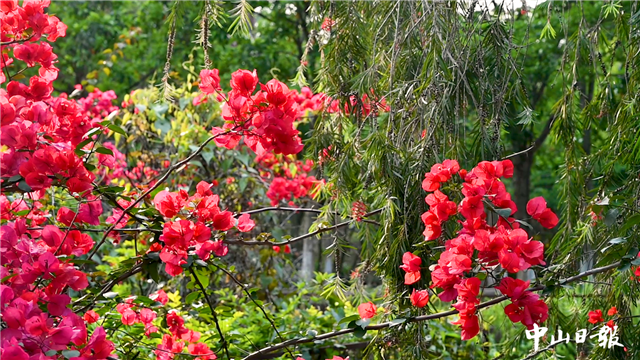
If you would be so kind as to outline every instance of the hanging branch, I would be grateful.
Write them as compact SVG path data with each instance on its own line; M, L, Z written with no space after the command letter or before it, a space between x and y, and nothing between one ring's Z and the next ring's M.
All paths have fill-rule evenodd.
M281 349L288 346L318 341L348 334L356 331L357 327L352 328L348 328L326 333L311 337L290 339L290 340L264 348L252 353L241 360L253 360L257 359L262 355ZM559 286L571 283L588 276L604 272L618 267L622 262L619 261L609 265L592 269L568 278L558 281ZM458 314L458 310L453 309L448 311L409 318L404 322L410 323L443 318ZM478 310L498 304L510 298L506 296L501 296L489 301L477 305L476 309ZM385 329L399 324L393 321L388 322L367 326L364 330L373 330L375 331ZM546 288L542 284L528 289L528 291L540 291Z
M167 52L165 65L163 71L162 83L160 84L164 100L168 102L172 100L172 93L173 91L171 85L169 84L171 60L173 54L176 32L176 26L178 14L178 10L180 1L176 1L173 6L172 11L169 16L169 19L171 22L167 44Z
M204 65L205 69L210 69L212 65L211 61L208 54L208 48L210 47L209 40L209 36L210 26L209 17L211 13L210 8L210 1L206 0L203 9L203 13L201 19L200 25L201 27L197 40L199 44L203 49L204 59Z

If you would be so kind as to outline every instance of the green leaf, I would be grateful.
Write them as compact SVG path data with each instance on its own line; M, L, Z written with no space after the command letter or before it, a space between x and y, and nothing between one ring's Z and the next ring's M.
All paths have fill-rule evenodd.
M61 352L64 357L68 359L75 357L79 357L80 356L80 352L76 350L64 350Z
M78 264L96 264L96 262L91 260L85 259L77 259L73 258L75 259L69 259L68 261L69 263Z
M17 187L21 190L25 192L32 192L32 190L30 186L25 182L27 181L21 180L17 185Z
M100 147L96 149L95 152L102 154L108 155L112 155L113 157L113 153L112 150L109 149L104 147Z
M194 261L195 264L202 267L206 267L209 265L206 262L200 259L198 259Z
M203 271L199 269L195 269L194 267L194 272L197 277L197 278L204 288L207 288L209 284L209 274L208 274Z
M9 275L5 277L0 280L0 283L3 283L12 278L18 275L18 273L14 273L14 274Z
M620 233L624 233L629 229L635 225L640 224L640 214L635 214L627 219L624 223L624 224L620 229Z
M107 124L106 127L116 133L120 134L124 136L127 136L127 133L120 127L114 124Z
M541 32L540 38L542 41L542 39L547 37L554 38L556 37L556 32L554 28L552 26L549 20L544 27Z
M93 140L91 138L87 138L89 139L84 140L77 145L74 151L76 154L77 155L81 157L82 156L85 154L85 151L83 150L82 149Z
M161 265L157 262L152 262L147 266L147 270L149 275L154 282L158 283L160 282L159 271L159 265Z
M405 318L397 318L395 319L390 321L391 325L391 327L402 324L402 323L406 322L407 319Z
M511 215L512 211L511 209L507 208L501 208L493 210L499 215L504 218L508 218Z
M20 216L24 216L28 214L29 214L30 210L31 209L24 209L26 210L22 210L15 213L15 215Z
M367 331L368 330L361 328L363 327L357 327L354 332L354 336L361 338L365 336Z
M201 293L198 291L194 291L187 295L187 296L185 299L185 303L187 304L191 304L199 297Z

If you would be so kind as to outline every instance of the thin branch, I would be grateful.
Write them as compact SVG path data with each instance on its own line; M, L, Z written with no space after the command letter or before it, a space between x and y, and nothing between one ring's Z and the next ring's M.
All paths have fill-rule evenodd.
M511 154L502 158L501 160L505 160L511 158L516 157L523 154L528 152L534 149L535 145L533 145L528 148L524 150Z
M555 121L555 115L551 115L553 116L550 116L543 130L536 140L534 142L532 146L532 152L538 151L536 150L541 147L544 142L549 134L554 121Z
M246 214L253 214L265 212L270 211L279 211L300 212L304 212L321 213L322 211L318 209L308 208L303 208L283 207L264 207L266 208L261 208L247 211L239 213L233 216L238 217L241 215Z
M293 238L285 241L277 242L262 241L250 240L224 240L225 243L229 244L252 245L275 246L281 246L291 244L322 233L338 229L349 225L355 221L355 219L351 219L335 225L329 227L321 228L310 233ZM381 212L384 209L380 208L364 215L363 218L371 216Z
M313 337L299 338L293 339L261 349L249 355L241 360L256 360L263 354L272 352L288 346L318 341L344 335L355 332L357 328L348 328L318 335ZM618 262L605 266L589 270L566 279L559 280L558 284L562 285L574 282L584 277L604 272L610 270L619 266L621 262ZM458 313L456 309L448 311L433 314L423 315L406 319L406 323L418 322L437 319L451 316ZM506 296L502 296L477 305L476 309L478 310L498 304L510 298ZM365 330L380 330L391 327L399 323L389 322L366 326ZM528 291L540 291L546 288L542 284L528 289Z
M133 267L129 270L116 278L110 281L105 285L103 287L97 295L93 297L92 301L88 304L76 311L73 312L77 313L82 313L91 308L96 302L98 298L104 294L109 291L118 283L125 280L130 277L142 271L142 263L138 263ZM74 305L78 303L84 299L84 296L74 302Z
M222 343L224 349L227 356L228 360L231 360L226 340L220 327L217 315L215 308L211 302L202 283L200 281L192 267L189 269L191 273L194 278L194 280L200 289L212 313L213 318Z
M264 308L255 300L246 288L246 286L239 281L232 273L225 269L215 264L212 264L217 268L222 271L234 281L261 311L272 327L280 339L281 341L285 341L281 334L277 328L274 322L269 316L266 312ZM289 349L285 347L285 349L294 360L296 358Z
M22 43L26 42L31 40L35 34L33 34L28 37L29 38L24 39L7 41L8 42L0 42L0 46L5 46L13 44Z

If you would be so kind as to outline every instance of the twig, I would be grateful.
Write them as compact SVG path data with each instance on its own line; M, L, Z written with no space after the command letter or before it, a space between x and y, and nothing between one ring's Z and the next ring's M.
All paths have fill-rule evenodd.
M78 313L82 313L91 308L95 303L99 297L110 290L118 283L142 271L142 263L137 264L128 271L124 273L115 279L109 281L93 299L91 302L78 310L73 312ZM74 302L74 305L83 300L84 297Z
M281 246L286 245L300 241L307 238L312 237L321 233L330 231L338 229L351 224L356 219L351 219L335 225L329 227L321 228L310 233L293 238L285 241L277 242L262 241L250 240L224 240L225 243L229 244L252 245L277 246ZM384 209L380 208L364 215L363 218L371 216L381 212Z
M300 212L304 212L321 213L322 211L318 209L308 208L303 208L283 207L264 207L266 208L261 208L247 211L239 213L233 216L238 217L241 215L246 214L253 214L265 212L270 211L279 211Z
M278 350L290 345L294 345L322 340L339 336L355 332L357 328L348 328L322 334L312 337L291 339L287 341L264 348L250 354L241 360L253 360L258 359L260 355ZM619 260L618 262L605 266L599 268L595 268L565 279L559 280L558 284L563 285L573 282L585 277L603 272L617 267L621 264ZM457 314L459 312L456 309L448 311L433 314L423 315L406 319L406 323L418 322L442 318ZM477 305L476 309L478 310L495 305L509 299L507 296L502 296ZM364 330L381 330L398 324L395 322L388 322L367 326ZM540 285L528 289L528 291L542 291L546 286Z
M22 43L26 42L32 39L34 35L34 33L27 38L25 39L6 41L8 42L0 42L0 46L5 46L13 44Z
M524 150L511 154L502 158L501 160L505 160L511 158L516 157L520 155L528 152L534 149L535 145L533 145L528 148Z
M228 360L231 360L228 349L227 342L220 327L216 311L208 296L204 287L195 273L194 268L189 268L191 273L194 278L194 280L202 292L205 299L212 313L213 318L222 343L224 349L227 356Z

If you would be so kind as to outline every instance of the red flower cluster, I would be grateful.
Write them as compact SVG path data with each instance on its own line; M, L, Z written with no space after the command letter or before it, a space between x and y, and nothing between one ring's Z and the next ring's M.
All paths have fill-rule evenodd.
M477 277L467 278L454 286L458 294L457 298L458 302L452 305L459 311L459 319L457 322L453 322L454 325L460 325L461 329L461 336L462 340L467 340L476 336L479 331L479 327L478 318L476 314L476 305L480 303L478 298L481 281Z
M100 327L95 330L91 339L87 344L87 331L84 320L67 308L72 299L62 292L68 287L76 291L84 290L88 285L87 275L76 269L68 257L58 258L57 255L85 255L93 244L91 238L77 231L70 231L67 236L54 226L48 226L40 232L28 233L25 219L19 219L14 222L0 226L0 259L3 265L0 269L0 277L6 279L0 287L0 312L6 327L2 331L2 356L20 360L26 360L32 356L43 356L49 350L67 350L72 343L72 348L80 349L95 346L96 357L91 359L105 359L113 350L113 344L100 335L104 331ZM42 281L43 289L34 286L38 281ZM39 236L40 240L34 239L35 235Z
M456 206L454 202L450 201L446 195L436 189L440 188L440 183L448 181L453 174L457 173L460 169L458 162L454 160L446 160L441 164L434 165L429 173L425 174L425 178L422 183L422 188L426 191L430 192L435 191L433 194L429 194L425 200L430 207L430 210L422 215L422 220L425 225L425 230L423 234L426 240L433 240L437 238L441 235L441 224L451 216L456 214Z
M318 180L313 176L307 175L314 165L312 160L301 161L296 159L291 156L280 156L268 153L263 156L257 157L256 161L265 169L260 171L261 177L266 178L274 177L266 194L271 201L271 205L274 206L284 200L298 199L307 196L324 183L322 180Z
M0 218L4 220L13 220L20 218L27 220L27 224L31 227L35 227L40 225L46 221L49 214L48 210L42 210L44 205L37 200L43 195L43 191L35 191L35 192L24 194L27 196L11 201L4 195L0 195ZM19 214L23 214L27 212L26 216L19 216ZM31 204L29 205L26 200L31 200ZM31 233L37 235L36 231Z
M54 225L47 225L41 230L27 230L27 227L38 226L45 222L47 213L39 201L45 194L44 190L53 185L65 186L71 193L81 194L83 198L75 221L94 225L102 211L101 202L91 195L95 175L88 170L81 159L74 153L75 147L87 138L87 132L97 126L97 115L87 115L96 107L107 106L104 102L86 106L70 100L63 94L57 98L51 97L58 70L55 66L57 58L51 45L43 40L54 41L65 34L66 26L56 17L43 13L50 1L23 0L20 5L17 0L2 0L0 4L0 57L0 83L6 82L4 67L39 67L39 72L24 83L10 81L0 92L0 141L3 145L0 161L1 182L17 181L19 190L30 191L21 185L23 180L33 190L21 199L9 200L4 194L0 196L1 217L6 223L0 227L0 276L3 280L0 290L0 312L4 323L0 344L2 357L17 360L48 359L50 351L77 350L80 354L72 360L102 360L112 355L114 344L107 340L104 329L98 326L89 339L84 319L69 310L70 296L64 293L69 289L81 291L89 285L86 274L76 268L72 262L74 256L86 255L94 245L91 237L77 230L62 231ZM61 222L71 223L72 210L64 208L56 215ZM88 317L92 321L97 317L90 313Z
M515 279L507 277L502 280L499 286L495 287L504 295L510 297L512 303L505 307L505 313L513 323L520 322L530 330L533 328L533 324L542 324L548 317L548 307L544 301L539 299L539 295L527 290L529 286L529 281L524 281L519 279Z
M138 323L142 323L145 328L145 335L149 337L153 333L158 332L158 328L152 324L158 314L152 309L145 307L138 307L133 301L136 299L133 297L128 297L124 303L117 304L116 309L121 316L121 320L123 324L129 326Z
M537 197L530 200L527 205L526 209L528 214L532 216L536 220L544 227L550 229L556 226L559 220L558 218L547 205L543 197Z
M288 245L284 245L284 246L281 250L281 247L276 245L272 246L272 248L276 253L280 253L280 251L281 251L286 254L290 254L291 253L291 249L289 245L287 244Z
M67 26L56 17L44 14L44 8L49 7L49 1L26 0L20 7L17 0L2 1L0 8L0 20L1 26L0 41L8 43L15 42L13 45L14 57L25 62L30 67L40 64L39 73L41 77L35 81L42 83L42 88L52 88L51 83L57 76L59 70L52 65L57 56L52 51L51 45L44 43L36 43L43 35L47 35L47 40L53 42L59 37L65 37ZM6 65L10 65L13 59L5 57L4 61L0 61L0 69ZM4 72L0 71L0 83L5 82Z
M189 353L193 355L199 355L194 359L203 360L213 360L217 358L215 354L206 344L198 342L201 336L201 333L187 329L184 325L184 319L174 311L167 312L166 320L170 333L163 336L162 341L154 352L159 360L169 360L174 359L175 355L182 353L186 342Z
M588 316L589 317L588 322L594 325L605 321L602 310L598 309L593 311L589 311ZM607 316L614 316L619 313L618 312L617 308L614 306L609 309L607 313ZM615 324L612 318L607 322L607 326L608 326L613 329L615 325Z
M329 32L331 31L332 27L336 25L336 22L330 18L324 18L323 22L321 26L321 29L326 31Z
M536 265L543 265L544 246L541 242L531 239L528 235L511 216L517 211L516 207L500 178L513 176L513 165L510 160L489 162L485 160L469 172L461 168L456 160L447 160L433 166L422 182L423 190L430 192L425 200L431 208L421 216L426 228L424 234L427 241L441 237L442 223L459 213L464 220L457 236L445 242L445 248L431 274L431 288L440 288L439 298L443 301L459 300L453 306L460 312L460 320L455 323L461 325L463 339L469 339L475 336L479 330L476 308L480 282L478 278L465 276L471 273L474 264L481 265L483 269L495 269L497 265L509 273L516 273ZM542 323L548 316L547 306L536 294L526 291L528 284L519 280L513 284L512 279L505 279L498 289L513 299L505 311L513 322L521 322L529 328L535 323ZM543 200L534 199L530 213L546 227L557 224L557 218ZM405 284L413 284L419 280L420 259L409 253L404 253L402 268L406 271ZM449 181L456 172L463 181L460 191L463 197L458 205L440 190L443 183ZM495 210L500 217L495 225L487 224L487 208ZM418 295L411 294L412 303L418 303Z
M94 88L93 92L89 93L87 97L79 99L78 101L84 112L92 116L94 121L100 121L113 112L118 110L119 108L111 103L118 98L113 89L102 93L98 88Z
M157 210L164 216L168 218L180 217L193 218L196 222L185 219L179 219L175 221L169 221L164 224L163 233L159 239L165 244L161 249L160 258L165 264L165 271L173 277L183 272L181 265L185 264L190 251L196 253L202 260L208 260L212 252L217 256L225 256L228 252L228 248L221 240L211 241L212 235L211 230L226 231L235 226L239 231L247 232L252 230L255 224L248 214L241 215L236 222L231 212L219 209L219 197L209 189L214 185L202 181L197 185L195 194L190 197L184 189L177 192L160 191L154 198L154 204Z
M201 70L200 90L208 94L217 93L224 102L222 109L222 113L225 123L222 128L214 127L212 133L219 136L215 139L216 145L230 149L235 148L244 135L244 141L259 157L270 151L280 154L295 154L301 151L303 147L299 135L299 131L295 129L294 122L301 114L301 109L297 102L298 98L297 92L288 88L285 84L275 79L261 85L261 89L254 93L258 84L258 77L256 71L240 70L233 73L230 83L232 90L224 97L220 93L218 70Z
M421 308L427 305L429 301L429 291L427 290L419 290L413 289L412 293L410 296L410 300L412 305L416 307Z

